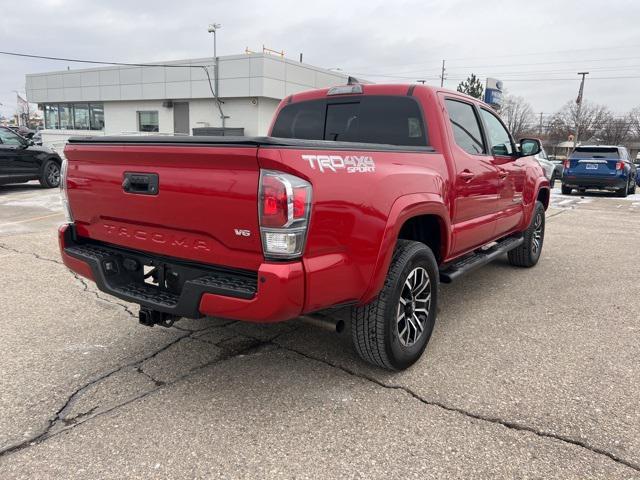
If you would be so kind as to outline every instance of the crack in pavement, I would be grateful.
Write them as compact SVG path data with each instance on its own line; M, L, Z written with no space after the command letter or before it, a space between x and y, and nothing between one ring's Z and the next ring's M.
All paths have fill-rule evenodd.
M135 319L138 319L138 315L133 312L126 304L114 300L115 297L106 298L100 295L98 291L93 290L89 288L89 283L81 276L75 272L69 269L69 271L73 276L82 286L83 292L91 294L97 299L104 302L114 305L121 308L130 316Z
M271 341L261 341L257 339L250 345L238 351L232 353L228 351L216 359L196 367L190 370L184 374L169 382L159 381L143 370L143 364L183 340L188 339L198 340L193 335L197 333L227 327L229 323L222 325L216 325L202 330L191 330L190 334L182 335L146 356L131 362L126 363L99 375L75 390L66 400L63 405L52 418L48 419L47 424L41 432L27 439L4 448L0 450L0 459L7 455L41 443L61 433L92 419L106 414L143 398L163 388L174 384L188 377L209 366L227 361L236 357L252 353L269 344ZM73 417L67 418L64 414L71 410L75 404L89 388L125 369L136 366L136 372L147 377L155 384L155 388L127 400L102 411L94 413L100 406L94 407L87 412L83 412ZM215 344L202 340L202 343Z
M282 349L342 371L347 374L373 383L383 388L402 391L422 403L464 416L468 418L501 426L513 430L531 433L542 438L546 438L582 448L596 454L602 455L637 472L640 472L640 464L624 459L613 453L580 440L563 435L540 430L530 426L507 420L471 412L436 401L424 398L406 386L389 384L367 375L356 372L348 368L283 345L275 341L279 336L292 331L281 333L266 341L243 335L257 342L235 353L228 353L213 361L199 366L170 382L159 381L143 370L143 364L184 339L196 340L218 346L214 343L194 337L195 333L202 332L212 329L225 327L236 322L231 322L199 330L193 330L176 326L172 327L186 333L146 357L126 364L102 374L74 391L64 404L48 422L42 432L28 439L0 450L0 457L42 442L67 430L99 416L106 414L143 398L161 389L184 379L209 366L223 362L269 345L273 345ZM135 367L138 373L145 376L154 383L155 388L103 411L93 414L98 406L69 419L63 414L68 411L87 389L126 368ZM90 289L86 280L74 272L71 272L83 287L83 291L93 294L97 299L120 307L133 318L138 318L126 305L100 296L97 292ZM41 256L32 252L21 251L0 243L0 248L20 254L33 256L37 259L65 266L62 262ZM566 209L547 216L548 220L567 211ZM63 427L56 431L51 431L62 423Z
M77 399L81 398L83 392L84 392L92 386L126 368L132 367L147 361L189 335L183 335L168 343L159 349L144 357L110 370L99 375L75 390L68 396L62 407L57 410L53 417L48 419L45 428L39 433L21 442L11 445L0 450L0 458L9 453L17 451L46 439L50 431L58 424L68 422L78 426L81 422L74 421L81 415L69 419L65 418L65 413L70 410Z
M130 316L137 319L138 317L127 305L114 300L113 299L100 296L99 292L90 289L87 281L81 276L75 272L69 269L67 269L81 285L84 292L91 294L97 298L97 299L122 308ZM31 256L39 260L45 261L65 267L64 263L58 260L40 256L40 255L34 252L29 252L16 249L5 244L0 243L0 248L14 253Z
M275 343L278 347L299 355L308 359L316 361L342 371L347 374L370 382L376 385L386 389L403 391L410 396L424 404L440 408L446 411L460 414L468 418L480 421L502 426L512 430L531 433L539 437L551 439L564 443L583 448L593 453L605 456L614 461L640 473L640 464L622 458L615 454L603 449L564 435L543 431L530 426L507 420L496 417L492 417L467 411L461 408L450 406L440 402L424 398L409 388L401 385L388 384L382 381L368 375L359 373L341 365L335 364L327 360L313 356L303 352L281 344Z
M564 209L550 215L546 215L546 220L548 220L552 218L556 217L561 214L565 213L569 210Z
M245 334L237 335L252 340L251 344L234 352L220 345L224 340L217 344L198 337L193 336L199 334L227 327L235 323L235 321L228 322L201 329L191 329L180 327L175 328L188 333L180 336L144 357L124 364L99 375L75 390L66 400L63 405L52 418L48 419L46 426L40 433L18 443L11 445L0 450L0 459L4 456L43 442L59 434L94 418L104 415L150 395L164 387L172 385L212 365L225 362L234 358L253 353L257 353L263 348L270 345L278 346L272 342L279 336L295 331L298 327L288 331L284 331L267 340L262 340ZM128 368L135 367L136 372L146 377L155 384L155 388L94 414L99 405L92 408L88 411L80 413L72 417L68 417L64 414L70 411L77 402L89 388ZM168 383L156 379L143 369L144 363L152 359L181 341L187 339L197 341L222 348L223 353L220 357L191 369Z
M27 252L19 250L2 243L0 243L0 248L15 253L32 256L40 260L49 262L60 265L65 265L61 261L45 257L43 257L38 254L34 252Z

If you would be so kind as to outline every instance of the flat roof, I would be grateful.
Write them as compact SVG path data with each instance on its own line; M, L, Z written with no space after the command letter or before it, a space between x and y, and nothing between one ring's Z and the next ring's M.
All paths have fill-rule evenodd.
M159 62L151 62L138 66L109 66L57 71L26 75L26 90L28 101L35 103L94 102L212 98L213 72L214 59L210 57ZM218 81L221 98L252 97L265 97L280 100L291 94L307 90L345 84L348 77L343 73L329 70L273 55L261 53L219 57L220 76ZM203 67L208 68L211 84L205 71Z

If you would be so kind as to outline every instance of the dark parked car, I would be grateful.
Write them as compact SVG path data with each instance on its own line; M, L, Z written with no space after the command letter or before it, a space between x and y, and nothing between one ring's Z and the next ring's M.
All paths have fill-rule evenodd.
M0 127L0 184L21 183L38 179L43 186L52 188L60 185L60 173L62 161L59 155L50 149L40 146L35 146L33 142L15 133L10 128Z
M595 189L615 191L618 196L625 197L629 194L634 194L636 190L637 167L632 161L626 148L619 146L580 146L573 151L565 162L562 180L562 194L570 194L574 188L583 193L587 189Z
M6 128L23 137L26 138L30 139L35 133L35 131L25 126L7 126Z

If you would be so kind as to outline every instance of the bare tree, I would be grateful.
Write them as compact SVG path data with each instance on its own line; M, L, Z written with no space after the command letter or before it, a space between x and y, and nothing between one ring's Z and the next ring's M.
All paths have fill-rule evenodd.
M609 113L602 128L596 135L599 142L611 145L622 145L632 137L632 114L630 113L622 117L616 117Z
M28 126L30 121L30 108L29 103L18 94L17 95L17 101L16 114L19 120L18 121L19 125Z
M533 133L534 129L533 126L535 122L533 108L524 98L506 94L503 98L503 103L499 110L500 115L511 133L517 139L528 133Z
M579 127L580 135L579 141L586 142L600 132L611 115L607 107L602 105L592 104L587 101L583 102L580 114L580 123ZM563 105L562 109L555 113L550 121L549 130L550 139L557 142L567 140L570 135L575 135L578 107L575 102L571 101Z
M631 136L636 139L640 139L640 106L633 109L629 112L629 119L631 132Z

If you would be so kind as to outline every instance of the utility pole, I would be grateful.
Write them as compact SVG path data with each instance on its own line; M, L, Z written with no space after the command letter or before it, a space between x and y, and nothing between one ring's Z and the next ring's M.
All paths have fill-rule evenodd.
M542 135L543 125L543 112L540 112L539 132L540 137Z
M441 76L440 75L441 82L440 86L443 87L444 83L446 69L445 68L445 60L443 59L442 61Z
M576 98L577 108L576 119L575 134L573 144L573 148L575 149L577 145L580 131L580 127L581 113L583 97L585 78L590 72L579 72L578 75L582 76L581 82L577 99Z

